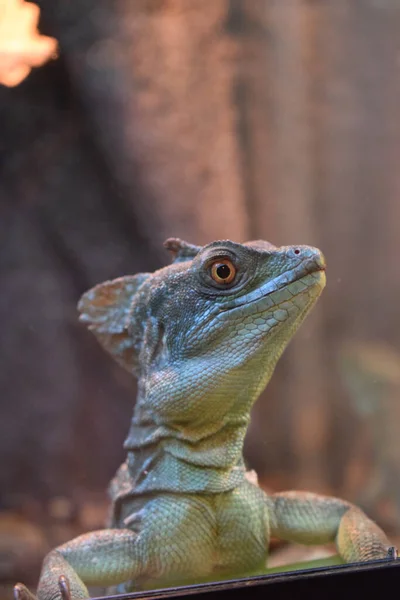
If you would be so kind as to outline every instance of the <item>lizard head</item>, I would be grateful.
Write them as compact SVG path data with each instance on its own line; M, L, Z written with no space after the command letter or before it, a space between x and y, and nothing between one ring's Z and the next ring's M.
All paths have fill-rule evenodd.
M152 398L171 398L179 389L179 395L186 399L184 405L178 402L175 410L168 406L168 415L185 413L191 418L205 407L187 400L193 396L193 388L209 399L227 397L231 406L237 396L246 395L251 404L268 382L277 361L285 347L319 296L325 284L325 262L320 250L307 246L288 246L278 248L262 240L241 244L230 241L217 241L200 248L176 239L170 239L165 244L175 257L173 263L153 273L126 277L101 284L84 294L78 306L82 321L86 322L102 344L123 365L138 376L150 406Z

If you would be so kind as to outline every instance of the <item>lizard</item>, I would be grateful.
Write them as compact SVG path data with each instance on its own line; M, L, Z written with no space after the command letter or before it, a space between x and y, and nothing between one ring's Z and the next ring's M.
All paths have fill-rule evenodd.
M51 551L44 560L37 593L39 600L73 600L89 597L87 585L114 586L120 592L244 576L264 570L271 536L306 544L335 542L340 556L347 562L384 558L394 552L385 534L362 510L345 500L304 491L279 492L268 495L246 477L243 444L253 404L269 381L282 352L319 297L326 283L324 255L317 249L306 245L277 247L263 240L241 244L224 239L200 247L173 237L164 243L174 257L171 264L152 273L136 274L101 283L84 294L79 303L80 320L88 326L105 350L138 379L138 393L130 429L124 445L128 455L110 485L112 505L109 527L81 535ZM36 597L21 583L14 587L15 600L31 600Z

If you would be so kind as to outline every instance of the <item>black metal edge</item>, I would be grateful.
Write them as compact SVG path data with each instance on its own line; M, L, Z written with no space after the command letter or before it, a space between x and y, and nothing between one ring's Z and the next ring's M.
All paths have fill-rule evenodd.
M294 593L299 598L303 597L301 591L307 589L307 598L314 598L312 588L318 598L322 593L324 598L336 597L340 596L340 600L354 599L354 586L362 588L378 585L382 592L386 582L393 590L393 579L397 580L395 589L400 586L400 560L384 559L383 560L332 566L255 576L244 578L160 589L118 595L98 597L92 600L150 600L182 598L192 596L203 597L211 600L218 596L218 600L222 599L224 592L229 592L229 599L233 592L235 599L251 593L254 598L259 596L260 592L264 595L267 590L262 588L268 587L268 593L279 593L279 598L284 599L288 591L288 598L292 598Z

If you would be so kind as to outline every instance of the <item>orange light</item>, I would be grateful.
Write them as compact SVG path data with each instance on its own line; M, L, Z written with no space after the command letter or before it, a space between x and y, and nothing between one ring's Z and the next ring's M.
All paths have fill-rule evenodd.
M0 0L0 84L10 87L16 86L26 78L33 67L41 66L57 53L57 42L54 38L41 35L37 30L40 11L38 5L22 0Z

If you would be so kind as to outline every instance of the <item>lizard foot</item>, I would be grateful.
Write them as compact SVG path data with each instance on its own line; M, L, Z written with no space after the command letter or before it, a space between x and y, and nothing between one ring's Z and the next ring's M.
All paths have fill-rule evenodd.
M24 584L18 583L14 586L13 592L14 600L37 600L36 596L30 592L28 588ZM58 584L61 600L72 600L69 582L68 578L63 575L61 575L58 580Z

